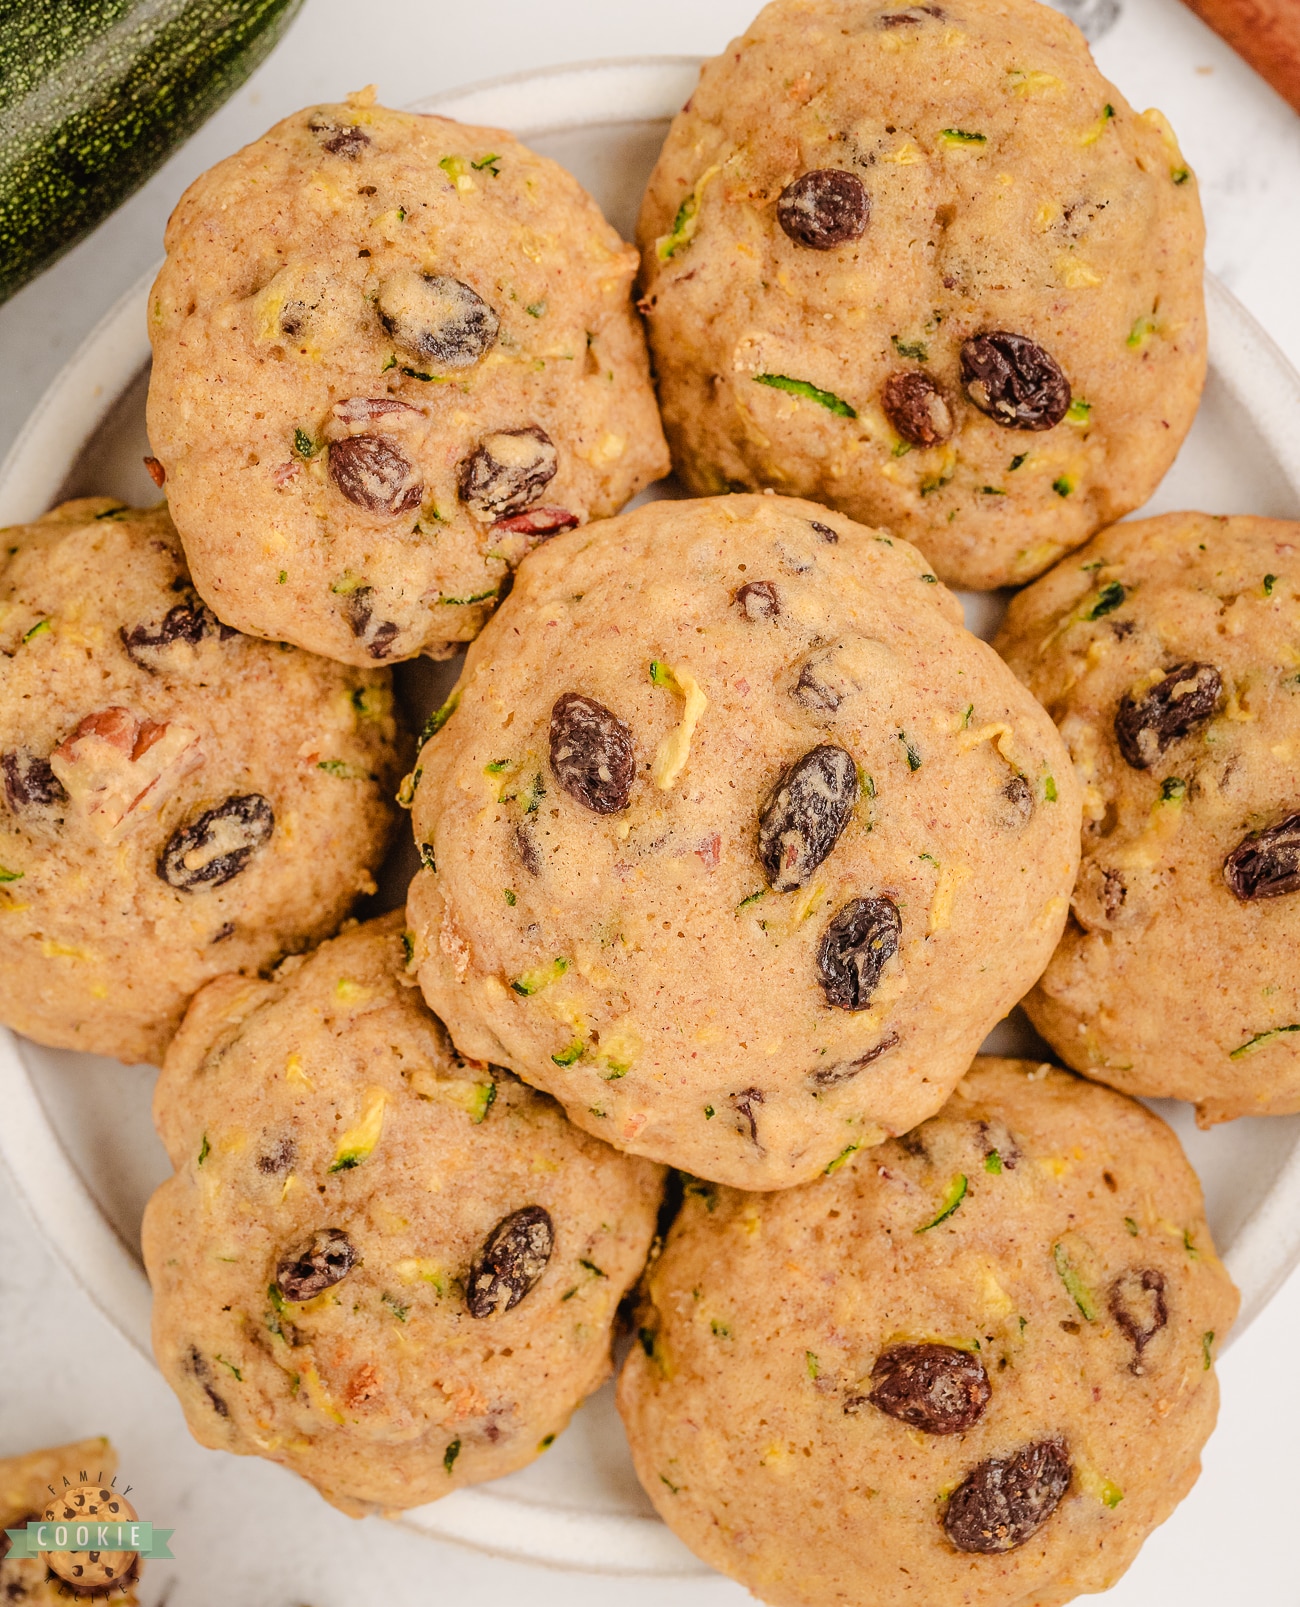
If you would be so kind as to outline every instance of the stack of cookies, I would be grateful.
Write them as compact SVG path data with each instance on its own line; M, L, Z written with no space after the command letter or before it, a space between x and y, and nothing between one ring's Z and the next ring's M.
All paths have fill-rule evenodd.
M7 533L0 706L0 1017L40 1041L162 1063L154 1114L175 1168L144 1219L158 1360L202 1443L289 1465L345 1511L399 1510L522 1466L546 1450L634 1329L618 1397L639 1475L664 1520L699 1554L773 1604L1056 1603L1111 1584L1191 1485L1218 1406L1213 1360L1237 1307L1178 1141L1132 1094L1191 1099L1203 1121L1300 1110L1300 847L1298 597L1285 572L1300 526L1189 514L1115 525L1152 493L1192 423L1206 368L1197 187L1159 113L1134 114L1065 19L1033 0L964 0L896 9L867 0L777 0L703 75L671 130L643 201L640 264L571 177L503 132L382 109L369 93L297 114L196 182L175 211L151 308L150 464L167 503L147 512L92 498ZM458 682L411 743L395 713L391 665L470 644ZM383 859L398 800L419 854L403 910L347 921ZM976 1058L989 1030L1020 1002L1064 1065ZM1019 587L995 650L968 632L953 587ZM671 465L692 497L618 510Z

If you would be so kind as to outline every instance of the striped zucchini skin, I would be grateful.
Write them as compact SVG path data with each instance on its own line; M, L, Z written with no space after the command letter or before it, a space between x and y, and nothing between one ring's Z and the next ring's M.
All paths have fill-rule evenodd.
M136 189L246 79L275 43L302 0L0 0L0 302L88 233Z

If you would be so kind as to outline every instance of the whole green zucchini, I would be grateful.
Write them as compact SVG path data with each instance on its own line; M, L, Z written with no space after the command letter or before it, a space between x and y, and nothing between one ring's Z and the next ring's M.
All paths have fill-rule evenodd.
M142 183L245 80L271 48L302 0L0 0L0 301L6 298L91 230Z

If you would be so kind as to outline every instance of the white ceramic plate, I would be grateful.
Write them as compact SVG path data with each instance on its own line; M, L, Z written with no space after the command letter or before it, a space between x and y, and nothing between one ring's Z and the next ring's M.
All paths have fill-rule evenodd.
M144 1355L149 1356L149 1290L139 1258L139 1220L148 1193L171 1171L148 1116L154 1071L37 1047L0 1030L0 1148L36 1223L86 1293ZM706 1571L659 1522L638 1486L607 1387L584 1406L550 1452L527 1470L407 1514L404 1521L432 1534L501 1553L572 1568L668 1575ZM625 238L632 234L641 191L672 115L694 88L697 63L676 58L594 64L507 79L420 104L466 121L507 126L578 175ZM1144 513L1181 508L1300 517L1300 379L1250 317L1216 281L1208 281L1211 374L1200 415L1171 472ZM41 400L0 473L0 525L33 518L66 494L109 493L148 504L157 496L143 469L147 346L145 280L108 315ZM1238 1334L1259 1312L1300 1255L1300 1118L1246 1119L1200 1134L1185 1106L1161 1104L1202 1177L1214 1236L1244 1296ZM399 672L405 697L423 711L437 704L457 665L407 666ZM1014 1017L996 1030L988 1046L1002 1052L1041 1052L1032 1032ZM995 595L966 597L968 621L982 636L993 634L1004 602ZM403 894L400 862L387 876L392 903ZM647 494L673 495L668 483Z

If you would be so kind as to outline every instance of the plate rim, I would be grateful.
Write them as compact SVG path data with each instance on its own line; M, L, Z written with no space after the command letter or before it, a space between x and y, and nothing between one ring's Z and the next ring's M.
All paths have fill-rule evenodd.
M95 1201L45 1110L15 1033L0 1027L0 1161L38 1235L88 1299L151 1365L149 1285L143 1267ZM397 1519L407 1527L487 1553L574 1571L655 1577L708 1576L714 1571L690 1554L658 1517L579 1511L520 1500L490 1483L467 1488ZM41 395L0 466L0 526L36 517L53 502L92 435L148 359L147 306L157 264L131 286L100 319ZM497 77L421 99L409 110L507 126L524 138L595 126L664 120L677 112L677 92L692 83L704 58L690 55L646 55L577 62ZM1300 375L1258 322L1208 269L1205 278L1210 370L1250 417L1300 504ZM1243 1334L1300 1260L1300 1146L1297 1139L1267 1194L1241 1225L1228 1264L1247 1294L1227 1345ZM502 117L492 100L532 93L533 112ZM508 1512L517 1542L501 1542L501 1518ZM562 120L537 110L559 99L566 105Z

